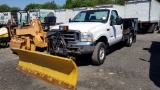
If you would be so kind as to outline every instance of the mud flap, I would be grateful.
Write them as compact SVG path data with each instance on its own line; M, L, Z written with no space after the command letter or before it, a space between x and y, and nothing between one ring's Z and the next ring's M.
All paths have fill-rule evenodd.
M22 72L26 74L30 75L34 77L45 81L55 86L59 86L58 87L70 90L75 90L76 88L77 81L78 77L78 70L76 65L74 61L70 59L66 58L64 58L47 54L25 50L18 49L14 48L13 50L18 53L19 57L19 61L17 69Z

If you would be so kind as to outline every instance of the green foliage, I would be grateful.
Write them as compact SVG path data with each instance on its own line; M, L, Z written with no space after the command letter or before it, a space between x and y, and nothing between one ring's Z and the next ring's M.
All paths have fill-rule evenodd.
M125 1L123 0L116 0L115 3L117 4L124 5L125 3Z
M31 9L52 9L63 8L67 9L79 7L93 7L97 5L106 4L117 4L124 5L125 1L126 0L66 0L65 4L61 6L58 6L55 2L54 0L53 1L44 3L45 4L37 4L33 3L26 5L25 10L27 10L27 11ZM20 10L20 8L18 7L9 7L8 5L4 4L2 5L0 5L0 12L4 12L6 11L10 12L8 11L13 11ZM159 2L160 2L160 0L156 0Z
M122 0L66 0L65 6L64 4L62 7L68 9L66 8L70 8L83 7L93 7L97 5L106 4L117 4L124 5L124 2L126 1Z
M10 7L8 5L4 4L2 5L0 5L0 12L6 12L10 11Z
M66 4L72 4L73 0L66 0Z
M72 5L72 8L79 7L83 7L84 5L84 4L83 0L75 0Z
M73 1L71 0L66 0L66 3L61 7L64 8L68 8L69 9L73 7Z
M91 0L93 1L87 0L75 0L73 3L72 8L79 7L91 7L95 6L98 2L97 0Z
M113 4L114 3L113 0L98 0L98 3L96 4Z
M0 12L7 12L20 10L20 8L18 7L9 7L8 5L4 4L2 5L0 5Z
M31 9L38 9L42 8L42 5L40 4L30 3L32 4L28 4L25 8L26 12L27 11Z
M37 4L33 3L29 4L25 7L25 11L26 9L27 11L31 9L57 9L58 6L57 5L54 0L53 1L44 3L45 4Z
M65 6L64 4L62 7L67 9L71 8L82 7L92 7L96 5L97 5L98 1L99 0L66 0Z
M17 11L21 9L18 7L12 7L11 6L10 11Z
M45 9L57 9L58 8L57 4L53 1L49 2L48 2L42 5L42 8Z

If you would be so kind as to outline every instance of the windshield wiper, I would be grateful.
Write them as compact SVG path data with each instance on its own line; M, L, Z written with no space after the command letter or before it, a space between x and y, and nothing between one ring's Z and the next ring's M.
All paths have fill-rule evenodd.
M85 22L83 21L70 21L73 22Z
M100 21L87 21L90 22L102 22Z

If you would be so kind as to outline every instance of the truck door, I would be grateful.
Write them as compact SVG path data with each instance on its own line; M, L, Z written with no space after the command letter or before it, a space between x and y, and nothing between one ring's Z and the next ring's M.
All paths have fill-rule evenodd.
M117 11L116 10L112 10L111 12L110 21L110 40L111 44L114 44L118 42L122 39L122 27L123 29L122 25L118 25L117 22L117 18L119 17Z

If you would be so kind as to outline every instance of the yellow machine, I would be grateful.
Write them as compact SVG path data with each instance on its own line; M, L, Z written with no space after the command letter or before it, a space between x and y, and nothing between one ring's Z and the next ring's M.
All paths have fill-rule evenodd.
M9 42L11 38L12 34L10 28L10 26L6 27L5 25L5 27L1 27L0 30L0 47L8 47L9 46Z
M41 22L37 19L32 19L32 23L31 21L30 26L26 26L19 28L17 28L15 33L14 37L12 37L10 42L10 46L11 50L13 48L25 49L28 50L35 51L36 47L38 47L42 48L47 47L46 35L46 31L45 33L44 30L42 27Z
M26 74L30 75L34 77L45 81L51 84L59 87L64 89L71 90L75 90L78 78L78 70L76 65L74 61L70 59L66 58L64 58L47 54L43 54L39 52L35 52L27 50L13 48L14 51L18 53L19 57L19 61L17 69L22 72Z
M35 19L33 19L30 25L31 26L26 26L19 28L16 29L16 35L11 39L10 46L11 50L12 50L17 53L19 57L19 61L17 69L22 72L29 75L47 82L58 87L69 90L75 90L78 78L78 70L76 65L74 61L71 59L55 56L47 54L43 54L39 52L34 52L36 47L38 47L42 48L47 47L46 31L45 33L43 28L42 30L42 26L39 20ZM49 19L47 19L51 21L53 20Z

